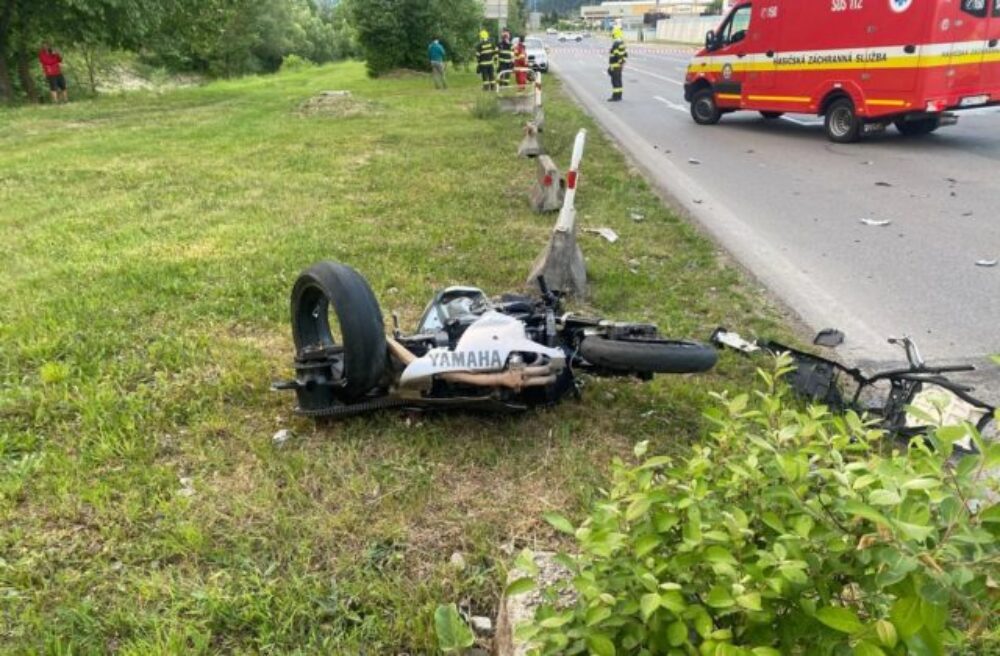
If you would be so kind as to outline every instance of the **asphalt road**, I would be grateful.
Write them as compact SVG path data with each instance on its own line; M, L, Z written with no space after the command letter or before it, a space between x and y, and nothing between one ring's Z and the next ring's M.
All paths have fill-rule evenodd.
M579 44L561 44L550 38L550 62L571 92L652 179L812 328L837 327L847 334L839 355L870 365L898 361L902 353L886 343L887 336L912 335L929 361L975 362L994 402L1000 400L1000 370L987 357L1000 352L1000 266L982 268L976 261L1000 259L1000 108L984 108L961 113L959 124L920 138L902 138L893 128L857 144L839 145L827 142L819 117L796 115L769 121L750 111L726 115L717 126L697 126L689 116L682 85L689 53L632 44L624 78L624 102L606 103L611 87L606 73L608 41L592 37ZM891 222L881 227L866 225L860 219Z

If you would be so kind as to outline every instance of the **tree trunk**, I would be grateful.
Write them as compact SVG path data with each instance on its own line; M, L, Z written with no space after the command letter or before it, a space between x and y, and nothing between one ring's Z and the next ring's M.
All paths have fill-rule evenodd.
M13 101L13 88L5 55L0 45L0 101L9 102Z
M14 0L0 0L0 99L10 103L13 99L13 88L8 67L6 58L9 48L9 38L10 28L14 5Z
M96 80L97 56L97 46L87 43L79 45L79 52L82 56L86 68L89 85L93 94L97 95Z
M17 52L17 70L20 82L23 89L30 102L35 103L39 102L38 90L30 71L30 60L27 51L22 45Z

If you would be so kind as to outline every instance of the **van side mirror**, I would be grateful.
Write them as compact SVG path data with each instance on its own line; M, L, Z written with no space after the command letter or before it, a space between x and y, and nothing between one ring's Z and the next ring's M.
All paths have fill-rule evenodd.
M714 30L709 30L706 34L705 41L705 45L706 49L710 50L714 50L716 47L716 35Z

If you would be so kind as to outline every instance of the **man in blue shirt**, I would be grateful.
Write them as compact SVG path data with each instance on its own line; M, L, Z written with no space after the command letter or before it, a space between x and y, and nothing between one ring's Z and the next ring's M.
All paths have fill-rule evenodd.
M428 48L428 54L431 66L434 83L436 89L447 89L447 84L445 78L445 57L446 55L444 47L440 44L440 40L437 36L431 43Z

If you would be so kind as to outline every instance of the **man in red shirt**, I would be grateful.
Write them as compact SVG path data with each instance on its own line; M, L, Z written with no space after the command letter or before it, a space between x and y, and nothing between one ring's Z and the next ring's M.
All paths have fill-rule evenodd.
M51 96L54 103L58 102L61 96L62 102L68 102L68 97L66 83L65 79L61 71L61 66L62 58L59 52L54 50L46 42L40 51L38 57L50 87Z

